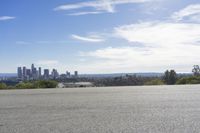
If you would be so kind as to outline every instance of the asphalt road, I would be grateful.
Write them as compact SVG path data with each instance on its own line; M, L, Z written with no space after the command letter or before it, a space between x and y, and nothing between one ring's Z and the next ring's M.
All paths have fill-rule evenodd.
M200 86L195 85L193 86L179 86L135 87L120 87L98 88L84 88L62 89L18 90L0 91L0 133L200 133Z

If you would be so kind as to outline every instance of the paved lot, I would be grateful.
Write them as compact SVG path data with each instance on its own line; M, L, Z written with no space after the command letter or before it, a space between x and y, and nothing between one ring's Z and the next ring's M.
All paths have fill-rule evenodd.
M146 87L121 87L99 88L85 88L63 89L33 90L22 90L0 91L0 133L175 133L200 133L200 86L196 85L194 86L168 86Z

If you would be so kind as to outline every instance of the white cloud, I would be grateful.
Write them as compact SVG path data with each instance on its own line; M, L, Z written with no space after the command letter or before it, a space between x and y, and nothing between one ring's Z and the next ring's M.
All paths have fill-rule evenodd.
M92 14L100 14L104 12L79 12L75 13L72 13L67 15L74 16L78 16Z
M179 72L190 72L193 65L195 64L199 64L200 54L199 55L200 47L200 24L182 23L155 22L147 22L145 23L141 23L121 26L114 29L114 34L119 38L126 40L128 42L142 44L147 47L135 47L131 46L119 47L109 47L92 51L81 53L81 56L90 58L94 58L93 62L90 62L90 65L85 65L84 68L85 69L93 71L101 72L142 72L157 71L161 72L167 69L175 69Z
M15 17L9 16L0 16L0 21L3 21L15 19Z
M21 41L16 41L16 44L24 45L28 45L32 43L31 42Z
M115 33L117 36L122 38L130 42L137 42L145 44L146 46L155 47L169 47L171 48L179 46L193 45L198 44L200 40L199 35L200 37L200 24L184 23L178 23L158 22L146 22L144 23L134 24L130 25L126 25L115 28Z
M72 35L72 38L78 40L87 42L91 42L96 43L105 41L102 37L94 35L89 35L91 36L84 37L77 35Z
M200 15L200 4L193 4L195 5L190 5L183 9L179 11L174 13L171 17L173 20L180 21L186 18L187 19L194 21L198 21L199 23L200 19L199 17Z
M118 5L122 4L139 3L143 3L153 1L160 1L158 0L95 0L95 1L79 2L81 3L70 4L62 5L55 8L54 10L58 11L59 10L71 10L85 8L87 7L92 8L97 11L101 11L110 13L114 13L115 11L115 6Z

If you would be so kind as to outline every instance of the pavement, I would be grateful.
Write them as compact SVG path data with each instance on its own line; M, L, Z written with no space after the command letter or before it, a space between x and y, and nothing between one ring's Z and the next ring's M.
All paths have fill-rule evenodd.
M0 133L200 133L200 85L187 85L185 86L162 86L128 87L78 88L56 89L17 90L0 90Z

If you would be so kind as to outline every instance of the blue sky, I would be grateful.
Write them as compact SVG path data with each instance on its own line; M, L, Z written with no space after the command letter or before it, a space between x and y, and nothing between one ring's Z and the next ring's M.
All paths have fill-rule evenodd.
M16 72L16 66L29 66L33 63L44 68L56 68L61 72L78 70L81 73L109 73L132 72L162 72L168 69L174 69L180 72L190 72L194 64L200 64L200 57L199 53L200 47L200 0L109 0L20 0L1 0L0 3L0 73L5 72Z

